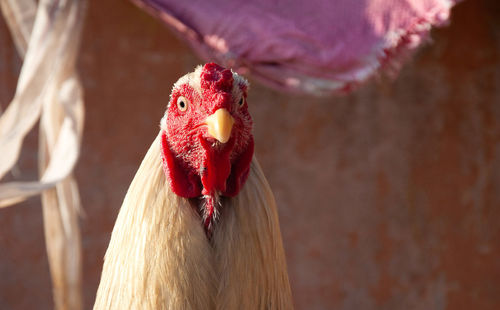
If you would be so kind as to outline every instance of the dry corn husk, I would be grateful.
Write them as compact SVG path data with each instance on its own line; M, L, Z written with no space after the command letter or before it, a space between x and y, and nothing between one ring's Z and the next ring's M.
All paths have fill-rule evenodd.
M5 207L21 201L32 195L42 194L45 233L53 286L55 309L82 309L81 286L81 245L78 218L80 204L77 187L72 172L79 154L84 112L81 85L75 70L75 65L85 7L85 2L81 0L41 0L37 3L33 0L0 0L0 7L10 29L18 51L24 59L14 98L0 118L0 179L14 166L18 159L23 139L40 118L39 164L40 180L29 182L18 182L0 183L0 207Z

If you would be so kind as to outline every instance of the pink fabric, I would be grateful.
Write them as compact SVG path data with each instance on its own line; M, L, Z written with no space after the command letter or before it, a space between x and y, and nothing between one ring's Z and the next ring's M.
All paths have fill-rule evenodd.
M448 20L450 9L456 0L309 0L305 1L265 0L214 0L210 1L200 0L183 1L167 0L132 0L160 18L191 44L195 51L206 61L214 61L243 73L248 72L268 85L283 89L316 94L326 94L338 91L348 91L380 70L397 68L403 57L416 48L427 35L432 25L441 25Z

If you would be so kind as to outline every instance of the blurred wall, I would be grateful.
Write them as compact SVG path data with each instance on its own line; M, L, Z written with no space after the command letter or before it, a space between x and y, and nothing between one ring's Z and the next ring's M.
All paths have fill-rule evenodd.
M395 81L380 79L369 83L349 96L318 99L310 97L281 94L254 83L248 99L255 122L256 153L276 194L296 309L500 309L500 6L497 0L468 0L454 8L450 27L433 31L433 43L422 48ZM86 124L82 155L76 171L85 211L81 221L84 251L84 291L86 309L92 306L102 266L102 260L118 210L131 179L155 135L173 83L201 61L188 48L157 21L126 1L90 1L79 66L86 93ZM0 309L52 309L50 280L44 242L40 200L36 197L20 205L0 211ZM4 21L0 18L0 107L4 109L13 95L20 64ZM37 132L32 132L26 140L22 158L14 173L18 179L33 179L36 175Z

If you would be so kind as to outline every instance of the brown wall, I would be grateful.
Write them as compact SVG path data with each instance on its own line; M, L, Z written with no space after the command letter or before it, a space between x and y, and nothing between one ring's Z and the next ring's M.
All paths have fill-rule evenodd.
M468 0L454 8L451 26L433 32L434 43L421 49L395 81L374 81L349 96L319 99L303 96L281 94L254 83L248 100L255 122L256 152L274 190L278 203L295 302L298 309L500 309L500 6L497 0ZM200 62L189 49L158 22L126 1L90 1L79 66L86 92L86 124L82 155L76 171L85 212L82 222L84 254L84 288L86 308L91 308L111 230L124 194L145 152L157 131L173 82ZM0 212L0 309L48 309L52 307L50 281L44 243L40 201L36 198ZM4 23L0 18L0 107L5 108L13 93L20 64ZM36 176L36 131L28 137L17 173L23 180Z

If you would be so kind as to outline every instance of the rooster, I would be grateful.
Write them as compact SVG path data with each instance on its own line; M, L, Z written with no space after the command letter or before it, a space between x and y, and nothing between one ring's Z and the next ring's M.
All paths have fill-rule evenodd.
M119 213L106 254L94 309L292 309L293 307L276 207L273 195L253 152L252 120L248 111L247 94L249 84L243 77L214 63L209 63L182 77L174 84L169 103L160 124L160 131L143 160L131 184Z

